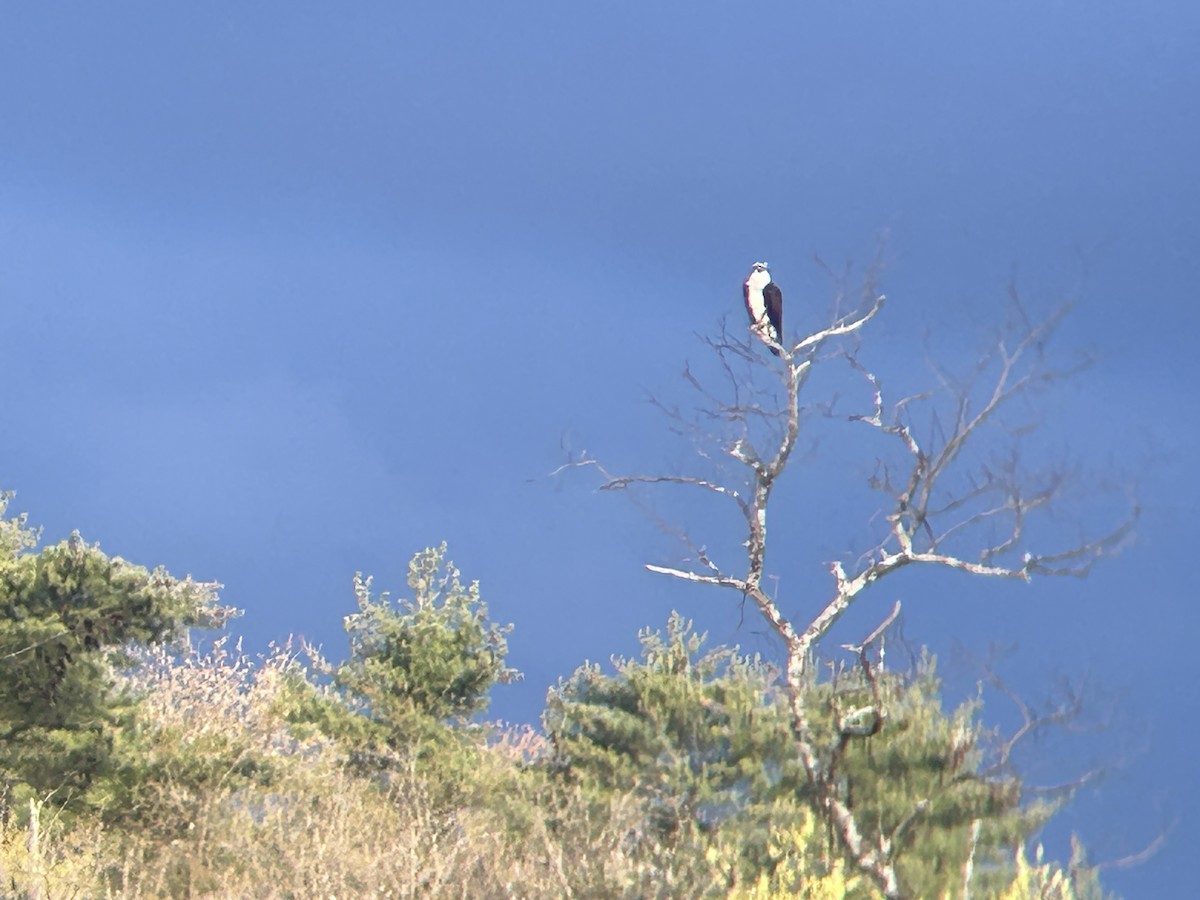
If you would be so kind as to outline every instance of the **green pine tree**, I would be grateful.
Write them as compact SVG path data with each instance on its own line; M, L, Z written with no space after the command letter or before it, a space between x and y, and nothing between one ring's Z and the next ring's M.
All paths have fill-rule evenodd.
M679 614L672 614L665 634L643 631L641 660L615 659L615 675L586 664L551 692L543 720L554 751L549 765L590 796L596 811L612 806L614 796L635 796L643 813L638 838L647 853L667 850L719 865L718 881L730 889L752 885L782 891L812 874L858 871L829 832L797 856L797 835L809 835L814 821L813 793L796 758L787 704L774 672L760 661L724 648L702 652L703 640ZM853 811L869 841L882 833L891 839L902 883L916 896L935 897L960 893L965 860L972 855L972 886L979 896L989 896L1013 883L1015 853L1055 811L1050 805L1024 802L1019 778L984 773L986 734L979 723L980 703L970 702L950 714L942 709L934 661L927 656L909 673L875 672L875 690L856 669L804 689L814 743L828 755L839 798ZM876 690L888 723L884 729L861 728L854 711L874 707ZM869 895L875 886L852 878Z
M34 552L38 536L21 517L0 520L0 773L5 803L18 809L26 798L52 796L63 804L82 794L110 765L114 733L129 705L113 688L113 667L129 665L128 647L166 642L180 637L189 626L216 626L233 612L218 606L213 585L177 579L161 568L150 571L118 557L110 557L74 533L69 539ZM0 518L5 513L11 494L0 494Z
M402 731L405 723L417 715L440 722L465 720L486 707L491 687L514 679L517 673L504 665L510 627L491 623L477 581L464 586L459 570L445 558L446 543L417 553L409 564L408 583L414 598L395 607L386 593L376 598L371 595L371 579L356 575L354 585L360 611L346 618L345 625L351 644L351 659L337 672L337 684L366 702L371 718Z

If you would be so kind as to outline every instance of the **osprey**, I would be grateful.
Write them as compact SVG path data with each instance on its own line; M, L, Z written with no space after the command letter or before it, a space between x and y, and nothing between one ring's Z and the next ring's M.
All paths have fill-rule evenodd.
M750 318L752 330L763 337L778 344L782 344L782 295L779 287L772 282L766 262L755 262L743 288L745 304ZM780 351L774 347L770 347L772 353L779 357Z

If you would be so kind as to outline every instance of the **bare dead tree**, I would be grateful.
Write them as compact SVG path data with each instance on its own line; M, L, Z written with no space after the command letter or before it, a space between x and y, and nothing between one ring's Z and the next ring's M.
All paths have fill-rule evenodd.
M744 559L733 565L722 564L686 531L654 516L661 526L684 545L686 556L678 566L645 565L649 571L685 581L729 589L750 600L783 643L786 654L785 676L795 745L822 815L847 851L888 897L902 896L893 861L902 831L924 812L922 800L892 833L869 839L835 787L836 765L847 739L880 731L888 716L876 690L871 706L850 711L837 723L838 747L818 747L801 688L809 681L816 646L867 588L909 566L944 567L977 576L1027 581L1039 575L1085 575L1097 561L1117 551L1131 532L1138 513L1135 504L1106 532L1058 546L1038 547L1031 520L1049 511L1068 483L1061 468L1034 474L1022 468L1020 451L1027 424L1004 416L1042 389L1069 378L1080 367L1054 368L1045 355L1046 344L1066 313L1065 306L1040 322L1031 320L1014 289L1010 296L1011 321L965 379L956 377L940 366L931 366L935 382L930 391L889 399L881 376L858 357L863 335L885 307L885 296L876 290L872 270L851 313L837 315L848 295L839 291L831 324L784 346L751 329L749 339L722 327L717 336L702 339L716 359L720 392L688 365L682 378L701 400L691 411L655 400L673 432L687 438L711 468L731 467L734 475L616 474L585 452L557 469L592 468L601 476L600 490L622 491L638 486L672 485L696 489L730 502L745 526ZM879 512L886 526L873 547L848 570L841 560L831 563L832 593L805 624L794 623L765 589L769 502L797 449L803 426L817 416L839 418L881 436L886 447L868 484L883 497ZM837 417L834 402L807 399L806 390L815 367L841 361L863 382L869 396L865 410ZM885 622L852 651L858 654L868 685L876 684L866 651L897 616L899 603ZM989 429L1003 436L1004 453L987 456ZM781 353L777 360L762 354L759 340ZM972 855L963 872L969 881Z

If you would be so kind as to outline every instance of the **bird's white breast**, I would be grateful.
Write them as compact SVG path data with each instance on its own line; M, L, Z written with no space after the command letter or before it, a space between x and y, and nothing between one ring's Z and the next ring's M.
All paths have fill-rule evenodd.
M745 283L748 290L747 300L751 313L756 320L762 320L765 315L765 301L763 295L763 288L772 281L768 271L753 271Z

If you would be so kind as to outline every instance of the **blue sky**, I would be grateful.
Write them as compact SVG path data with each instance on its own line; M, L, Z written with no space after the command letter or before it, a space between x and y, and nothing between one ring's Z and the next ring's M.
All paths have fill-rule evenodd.
M919 576L869 598L830 641L849 640L900 595L908 637L951 659L1001 641L1018 645L1006 671L1032 695L1059 674L1089 674L1126 726L1092 747L1129 765L1081 801L1074 819L1102 860L1138 849L1165 820L1180 817L1167 849L1144 867L1111 875L1111 886L1135 895L1180 885L1199 835L1192 635L1200 624L1188 567L1198 498L1190 461L1195 449L1200 210L1200 10L1188 3L520 4L362 4L8 5L0 15L0 338L5 387L0 481L55 541L75 527L113 553L224 583L250 647L300 632L338 655L356 569L399 592L411 553L445 539L466 577L480 579L496 619L515 622L511 659L527 681L496 693L493 711L512 720L535 718L548 685L584 661L636 650L636 631L681 608L721 641L770 651L756 623L740 624L730 596L657 580L640 568L675 551L634 509L578 478L544 481L569 445L631 469L683 467L688 450L669 439L645 396L683 397L677 372L723 315L740 316L740 284L754 259L768 259L787 299L789 328L822 325L831 293L813 258L867 261L886 230L888 308L866 339L880 366L901 381L922 376L922 335L957 353L997 318L1013 271L1030 305L1047 310L1069 293L1079 299L1060 346L1094 351L1098 364L1047 407L1044 440L1113 475L1136 474L1146 511L1136 545L1085 581L1024 586ZM788 611L801 620L828 591L825 565L868 533L841 500L871 464L873 450L829 436L780 497L777 568ZM695 528L721 528L708 510L662 500Z

